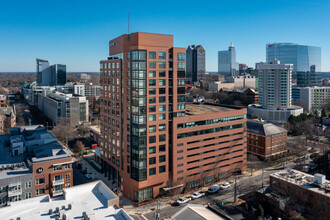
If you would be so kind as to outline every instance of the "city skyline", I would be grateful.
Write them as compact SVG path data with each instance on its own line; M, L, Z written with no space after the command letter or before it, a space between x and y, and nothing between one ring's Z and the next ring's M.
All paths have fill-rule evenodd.
M98 72L98 61L108 54L105 48L111 38L127 33L127 13L130 12L130 32L144 32L176 35L174 44L185 48L189 45L196 44L202 45L206 51L206 71L217 71L217 51L226 49L232 41L235 45L237 52L237 62L253 67L259 62L266 61L266 44L277 42L287 42L322 47L322 72L330 71L330 51L330 45L326 42L329 31L326 27L330 20L326 15L330 8L330 3L323 1L302 1L292 0L288 1L280 0L277 5L258 0L251 2L237 1L233 3L222 1L206 5L198 5L199 13L190 13L188 1L175 2L176 7L172 7L170 3L157 8L154 4L146 4L146 7L133 2L125 7L121 7L120 3L102 1L98 4L92 5L84 1L66 3L60 0L55 6L49 3L37 4L38 1L26 3L22 0L20 9L15 2L5 2L0 10L0 48L2 52L0 56L0 72L35 72L34 62L35 58L46 58L56 63L66 63L68 72L76 72L80 71L93 72ZM47 10L42 9L47 6Z

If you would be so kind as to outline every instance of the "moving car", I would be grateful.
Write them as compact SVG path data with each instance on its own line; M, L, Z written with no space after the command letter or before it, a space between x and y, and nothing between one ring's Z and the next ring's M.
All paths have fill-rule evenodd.
M216 185L212 185L208 190L208 193L217 193L215 192L219 191L220 187L218 184L214 184Z
M91 179L92 178L90 174L85 174L85 176L87 179Z
M231 186L229 182L227 182L225 183L220 186L220 189L226 189L230 187Z
M191 199L190 197L185 197L178 199L176 202L181 205L182 204L189 202Z
M191 197L192 199L196 199L201 197L205 195L205 193L203 192L196 192L192 194Z

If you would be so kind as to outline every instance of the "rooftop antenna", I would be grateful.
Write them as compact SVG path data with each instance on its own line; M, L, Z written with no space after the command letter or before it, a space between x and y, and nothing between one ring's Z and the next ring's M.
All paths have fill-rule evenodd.
M128 35L129 33L129 10L128 12Z

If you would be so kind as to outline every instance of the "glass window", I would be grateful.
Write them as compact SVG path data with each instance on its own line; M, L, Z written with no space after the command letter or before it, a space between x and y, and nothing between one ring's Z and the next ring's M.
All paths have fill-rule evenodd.
M156 59L156 52L152 51L149 51L149 59Z
M164 124L160 124L159 127L159 131L165 131L166 129L166 125Z
M160 166L159 169L159 173L164 173L166 170L166 166L164 165L162 166Z
M159 62L159 69L166 69L166 63L164 62Z
M166 59L166 52L159 52L159 59Z
M149 158L149 165L157 164L156 163L156 157L153 157Z
M146 51L139 51L139 60L146 60Z
M178 79L177 81L177 85L180 86L185 86L185 79Z
M149 112L152 112L150 113L155 112L156 112L156 106L149 106Z
M156 136L149 136L149 144L155 143L156 141Z
M149 97L149 104L153 104L156 103L156 97Z
M159 82L159 86L165 86L166 84L166 80L164 79L160 79Z
M45 189L40 189L36 190L36 195L41 195L45 193Z
M25 199L33 198L32 197L32 193L31 192L27 192L25 195Z
M156 62L149 62L149 68L154 69L156 68Z
M160 114L159 115L159 120L165 120L166 118L166 114L164 113Z
M165 77L166 75L166 71L159 71L159 77Z
M130 52L127 52L127 59L130 59Z
M41 178L36 180L36 185L40 185L45 183L45 178Z
M166 89L164 88L159 88L159 94L165 94L166 93Z
M156 147L150 147L149 150L149 154L153 154L156 153Z
M154 124L153 126L149 126L149 133L151 133L156 132L156 127Z
M178 97L177 100L179 102L185 102L185 96L176 96Z
M165 162L166 160L166 159L165 155L161 155L163 156L159 156L159 163Z
M161 96L160 98L159 96L159 103L162 103L166 102L166 97L165 96Z
M154 88L150 88L149 91L149 95L156 95L156 89Z
M177 60L180 61L185 61L186 57L185 58L185 53L177 53Z
M177 90L177 94L185 94L185 87L178 87Z
M164 134L160 135L159 136L159 142L163 142L166 141L166 135Z
M149 71L149 77L156 77L156 71Z
M132 60L138 60L138 51L132 51Z
M160 112L165 111L166 111L166 105L159 105L159 110Z
M156 121L156 115L154 114L150 115L149 116L149 121Z
M180 110L186 109L185 108L185 104L183 103L179 104L177 104L177 109Z
M149 82L149 86L155 86L156 84L156 80L154 79L150 79Z
M155 175L156 173L156 168L150 168L149 171L149 176Z
M184 70L185 68L185 63L181 62L183 63L177 63L177 69L180 70Z
M30 181L25 183L25 188L27 189L32 187L32 182Z
M165 152L166 150L166 145L159 145L159 152Z
M70 181L71 179L71 174L70 173L66 173L65 176L65 181Z

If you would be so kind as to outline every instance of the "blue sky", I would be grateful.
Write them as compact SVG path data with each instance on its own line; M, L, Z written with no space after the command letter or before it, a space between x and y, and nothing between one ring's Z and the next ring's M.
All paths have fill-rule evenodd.
M202 44L206 50L206 63L208 71L217 70L217 51L226 49L232 40L235 45L238 62L254 66L255 62L265 61L265 44L272 42L291 42L322 47L322 71L330 71L330 0L324 0L249 0L188 1L184 0L148 1L121 1L109 0L105 1L65 0L49 0L43 1L27 0L0 0L0 72L35 71L35 58L41 58L49 60L51 64L59 63L67 65L67 71L98 71L99 61L106 58L108 54L108 41L122 34L127 33L127 12L130 11L130 32L148 32L170 34L174 34L174 47L186 47L191 44Z

